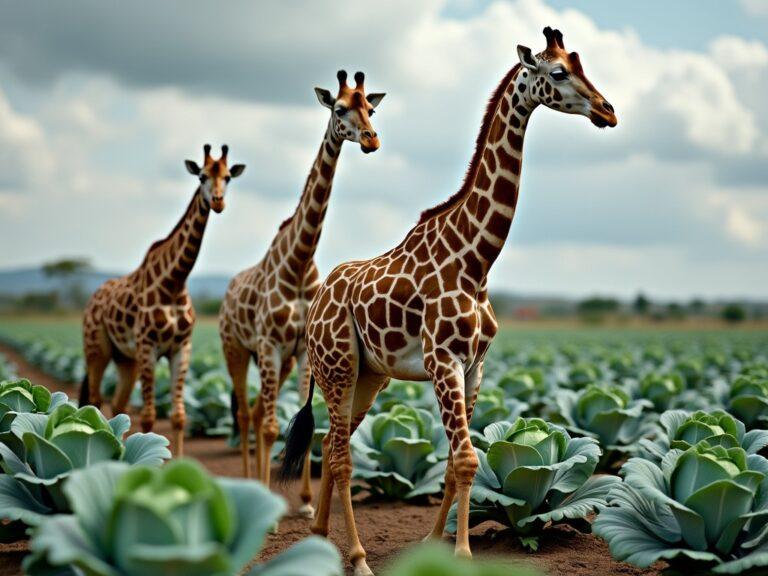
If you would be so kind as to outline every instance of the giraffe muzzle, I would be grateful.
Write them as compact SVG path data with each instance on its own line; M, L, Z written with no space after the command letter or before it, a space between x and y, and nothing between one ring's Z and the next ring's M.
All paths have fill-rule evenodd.
M225 205L224 198L214 198L211 202L211 206L212 210L216 213L221 213L224 209Z

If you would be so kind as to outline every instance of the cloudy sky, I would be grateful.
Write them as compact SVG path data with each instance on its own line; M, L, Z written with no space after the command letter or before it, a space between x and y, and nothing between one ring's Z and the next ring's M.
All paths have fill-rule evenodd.
M152 241L165 235L181 214L197 183L183 169L184 158L200 159L202 143L229 143L233 160L249 165L243 177L231 185L226 212L212 216L196 273L232 273L258 261L281 220L292 212L324 131L328 112L317 103L312 87L335 88L336 69L365 70L367 90L388 93L373 119L383 145L376 154L364 155L352 144L343 150L317 261L324 272L345 259L371 257L396 245L424 209L454 193L466 168L487 97L515 62L518 42L540 51L545 46L541 30L546 24L563 30L567 49L579 51L588 76L617 109L619 128L598 131L586 119L539 109L528 127L520 204L505 251L490 275L493 288L578 296L594 292L631 295L641 288L658 297L721 296L768 297L768 0L690 0L633 2L542 0L259 1L216 3L205 0L106 2L99 0L52 2L0 0L0 268L35 265L58 256L89 256L98 268L122 272L135 267Z

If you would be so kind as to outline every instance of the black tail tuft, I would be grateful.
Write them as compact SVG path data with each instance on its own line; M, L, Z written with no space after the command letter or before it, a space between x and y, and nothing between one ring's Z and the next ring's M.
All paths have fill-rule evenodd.
M233 388L231 394L230 401L230 410L233 422L232 435L233 438L239 436L240 432L238 414L239 406L237 396Z
M310 387L307 400L305 404L294 417L291 421L286 432L286 443L282 465L278 473L278 482L285 483L291 480L300 477L306 455L311 446L315 427L312 405L315 383L314 377L310 378Z
M90 404L90 393L89 380L87 372L82 381L79 393L79 399L78 399L80 407L86 406Z

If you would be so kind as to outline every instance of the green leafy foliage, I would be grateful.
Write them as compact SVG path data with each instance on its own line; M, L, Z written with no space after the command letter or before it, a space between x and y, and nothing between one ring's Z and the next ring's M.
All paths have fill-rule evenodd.
M385 576L537 576L537 572L530 568L496 560L486 560L478 559L468 560L457 558L449 547L441 544L426 544L415 547L399 556L397 560L392 563L385 572Z
M556 398L557 410L552 417L555 422L563 425L574 434L598 439L605 454L603 461L605 465L624 454L634 451L638 439L650 429L642 411L652 407L652 402L642 399L633 401L625 390L617 386L603 387L592 385L579 392L564 390L559 391Z
M726 448L742 447L748 455L759 453L768 443L768 430L754 430L747 432L743 423L721 409L710 412L698 411L692 413L682 410L670 410L661 415L660 420L661 427L654 440L640 439L640 455L657 463L661 462L670 449L678 449L685 450L705 440L711 446L722 446Z
M123 575L157 576L171 574L191 576L228 575L240 573L262 547L267 532L286 510L285 502L254 481L211 478L197 462L179 459L160 469L147 466L130 466L120 463L105 463L75 472L62 490L73 514L48 516L34 529L30 547L32 552L24 561L25 572L31 576L45 576L53 574L104 576ZM311 574L321 576L340 576L342 572L339 553L328 541L309 537L269 561L251 567L248 576L279 576L289 574Z
M489 446L487 451L477 450L479 466L471 492L470 526L491 520L507 525L533 547L537 542L536 538L547 523L576 523L604 502L608 491L619 479L613 476L592 476L600 457L600 449L596 440L591 438L571 438L566 430L535 418L528 419L518 418L514 423L502 422L490 425L484 432ZM456 528L456 505L449 514L447 529L453 532Z
M756 454L749 455L741 447L712 446L705 440L685 450L671 449L659 464L639 458L632 458L622 468L624 482L613 487L608 497L609 506L601 508L592 530L608 542L612 555L617 559L645 568L658 560L664 560L688 574L708 572L734 574L753 568L768 566L768 556L763 551L768 539L768 479L768 460Z
M48 413L21 413L16 415L5 438L0 443L0 465L4 473L0 477L0 519L11 523L16 529L7 528L0 536L5 540L14 540L23 536L23 525L37 525L45 515L70 511L62 491L72 472L105 461L120 461L158 466L170 456L167 439L157 434L135 434L123 439L131 424L127 415L119 415L108 421L96 408L89 406L78 409L71 404L63 403Z
M745 375L735 379L730 388L728 410L743 421L747 428L768 428L768 376Z
M353 477L363 480L367 489L375 495L398 499L409 499L440 492L448 454L448 442L441 423L437 422L428 411L397 404L390 411L366 417L353 437L351 443L354 465Z

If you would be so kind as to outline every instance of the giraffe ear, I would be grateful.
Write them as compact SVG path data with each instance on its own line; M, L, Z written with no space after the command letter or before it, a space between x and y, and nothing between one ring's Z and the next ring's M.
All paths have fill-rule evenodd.
M524 67L534 72L538 71L538 63L535 58L531 51L531 49L525 46L519 45L518 44L517 49L518 55L521 63Z
M229 168L231 178L236 178L240 176L244 171L246 166L243 164L236 164Z
M185 160L185 165L188 172L193 175L199 175L201 170L197 163L191 160Z
M367 101L370 103L373 108L376 108L384 97L386 93L371 93L366 96Z
M320 103L327 108L332 109L335 101L329 90L323 89L317 87L314 89Z

